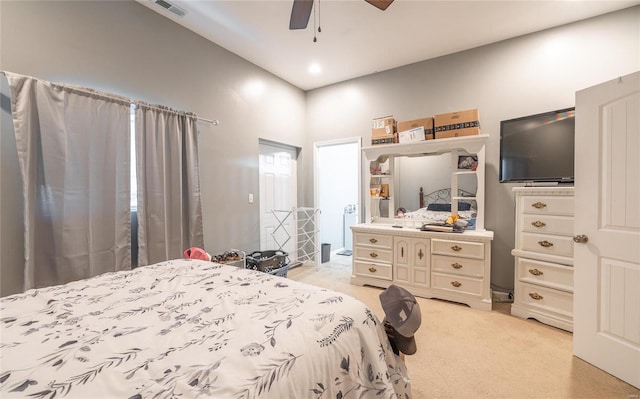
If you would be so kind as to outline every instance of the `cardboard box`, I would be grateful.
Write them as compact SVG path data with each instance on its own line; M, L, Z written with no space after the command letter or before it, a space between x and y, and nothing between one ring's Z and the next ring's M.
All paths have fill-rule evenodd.
M382 187L378 184L376 185L371 185L370 188L370 194L372 197L376 197L380 196L381 188Z
M426 140L424 128L422 126L405 131L403 131L398 133L399 143L406 143L422 141Z
M435 137L436 139L445 138L458 137L465 136L476 135L480 134L480 127L473 127L471 128L465 128L441 132L437 132Z
M434 139L434 119L435 118L431 117L424 118L406 121L397 122L397 131L402 132L406 131L420 127L424 128L425 135L425 139Z
M389 184L381 184L380 187L380 191L379 196L384 198L388 198L389 196Z
M384 137L372 138L372 145L388 144L392 144L394 143L394 139L393 135L390 137Z
M397 132L397 123L393 116L386 116L388 117L377 118L372 120L372 139L377 138L386 138L390 137L393 138L393 134Z
M370 195L373 197L377 197L388 198L389 196L389 184L372 184L370 187Z
M475 135L480 134L480 130L479 113L478 109L470 109L470 110L434 115L435 138L444 138Z

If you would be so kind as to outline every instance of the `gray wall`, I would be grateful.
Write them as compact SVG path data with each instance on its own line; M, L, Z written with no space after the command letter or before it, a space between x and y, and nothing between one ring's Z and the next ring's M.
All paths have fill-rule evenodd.
M499 158L499 123L503 120L573 106L576 91L640 69L640 6L558 28L505 41L325 87L307 93L307 111L308 141L361 134L365 143L370 143L370 120L376 117L394 115L397 120L410 120L442 113L473 108L479 108L482 132L490 135L487 151L486 194L486 228L495 232L492 250L492 288L502 291L511 291L513 287L513 257L509 254L514 245L514 217L515 209L511 189L515 184L500 184L498 180Z
M211 253L220 253L230 248L259 249L259 215L258 142L259 138L301 147L305 144L305 93L271 74L133 1L62 1L26 2L1 1L0 6L0 69L52 81L81 85L197 113L201 117L221 120L218 128L201 123L200 142L201 181L205 246ZM15 178L8 179L5 175L19 176L16 161L3 155L10 152L10 131L4 128L5 116L2 127L2 160L0 240L2 251L0 270L2 296L22 290L23 249L15 241L24 234L19 219L4 216L22 208L21 200L10 194L18 190ZM261 96L252 96L246 88L254 81L261 81L266 89ZM257 199L252 205L248 203L248 193L253 193ZM302 150L301 160L306 156L307 147ZM312 206L303 202L298 201L300 206Z
M201 176L206 250L216 253L232 248L259 248L259 203L247 203L247 193L258 194L258 138L302 147L298 170L299 206L314 206L312 143L361 135L364 143L370 142L370 119L392 113L399 121L470 108L480 108L482 129L491 135L487 153L487 228L495 231L492 281L494 288L513 288L513 262L509 253L514 240L512 185L498 184L499 121L505 119L574 105L574 91L639 69L639 7L559 28L395 69L304 93L272 75L135 2L125 1L18 2L0 1L0 69L53 81L77 84L193 112L222 122L219 127L201 125L200 144ZM20 223L4 215L22 207L17 197L4 195L18 190L16 160L6 156L8 130L3 128L0 155L2 161L0 231L2 295L21 291L22 249L13 237L22 235ZM251 97L245 89L253 80L261 80L267 89L261 97Z

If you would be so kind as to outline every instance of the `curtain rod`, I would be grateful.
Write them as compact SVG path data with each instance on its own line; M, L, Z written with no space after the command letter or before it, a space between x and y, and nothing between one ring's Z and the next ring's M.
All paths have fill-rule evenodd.
M217 120L211 120L199 117L196 118L199 120L205 122L210 123L215 126L219 125L219 121Z
M83 92L87 94L99 95L112 100L128 102L137 105L141 103L148 107L159 109L163 108L138 100L135 100L117 95L79 86L50 82L46 82L66 89L75 90ZM215 126L219 125L219 121L200 117L196 115L196 119L203 122L209 123ZM7 76L7 73L19 76L27 77L42 81L41 79L36 78L11 72L7 72L3 70L0 70L0 74ZM170 111L177 112L182 112L180 111L174 110L168 107Z
M136 105L136 107L141 106L149 108L152 108L165 111L169 111L175 113L187 113L189 112L175 110L172 108L165 106L150 104L143 101L137 101L131 100L131 104L132 103ZM209 123L215 126L219 124L219 120L214 120L203 118L192 113L190 114L195 115L196 119L200 121Z

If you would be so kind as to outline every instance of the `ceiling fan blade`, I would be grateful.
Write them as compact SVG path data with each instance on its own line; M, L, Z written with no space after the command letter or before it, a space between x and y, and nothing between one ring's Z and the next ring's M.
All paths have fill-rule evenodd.
M310 16L313 5L313 0L294 0L291 14L289 30L301 29L306 29Z
M394 0L365 0L365 1L383 11L387 9L389 6Z

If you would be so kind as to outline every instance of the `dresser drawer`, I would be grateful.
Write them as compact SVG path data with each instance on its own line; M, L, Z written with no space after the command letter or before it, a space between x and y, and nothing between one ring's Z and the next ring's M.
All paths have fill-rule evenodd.
M448 255L458 257L472 258L479 259L484 259L484 243L462 241L435 239L431 239L431 250L432 254Z
M520 282L516 283L516 301L531 307L554 312L562 314L566 316L572 317L573 309L573 295L574 294L546 287Z
M475 278L457 275L446 274L433 272L431 278L432 288L477 296L482 296L483 288L483 280Z
M573 242L572 237L561 236L546 234L521 233L521 249L534 252L552 255L568 257L573 258Z
M354 261L354 273L359 276L376 278L386 280L392 280L393 277L392 272L392 267L389 263L388 265L369 262Z
M433 271L437 272L481 278L484 276L484 260L438 255L433 255L431 264Z
M356 246L354 248L354 253L355 259L365 261L380 263L392 263L392 249L383 249L370 247Z
M522 202L521 207L522 212L526 214L542 214L565 215L573 216L574 212L574 200L573 196L523 196L521 199Z
M355 235L354 246L364 245L368 246L372 246L391 249L393 242L393 236L389 235L385 235L372 233L356 233Z
M559 289L573 293L573 267L535 260L523 258L516 258L516 279L523 282Z
M569 216L545 215L525 214L522 217L522 222L521 231L538 233L543 234L554 234L566 236L573 236L574 228L574 221L573 217Z

